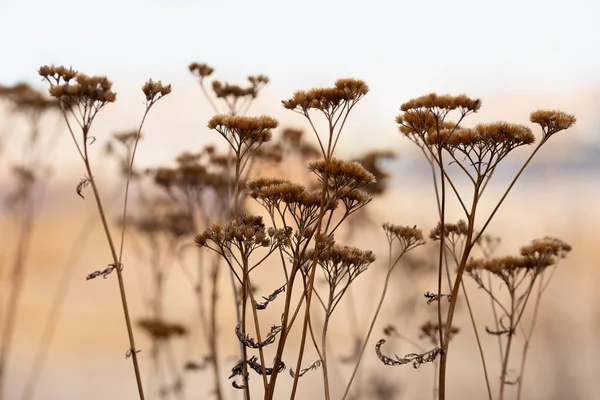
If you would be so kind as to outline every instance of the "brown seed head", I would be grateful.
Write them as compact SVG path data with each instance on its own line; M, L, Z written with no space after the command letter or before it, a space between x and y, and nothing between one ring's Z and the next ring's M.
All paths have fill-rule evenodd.
M383 228L390 243L397 239L402 245L405 249L407 248L425 244L423 236L422 231L415 226L411 227L407 226L403 226L391 224L387 222L383 224Z
M559 110L538 110L530 113L530 121L540 125L544 133L545 138L550 136L557 132L568 129L576 123L576 117Z
M344 104L354 104L364 96L369 90L364 81L356 79L340 79L335 82L334 87L326 88L316 88L306 91L299 91L295 92L291 99L282 101L285 108L298 111L305 112L311 109L323 111L329 113L333 113L337 110Z
M214 71L214 69L204 63L200 64L195 62L191 63L188 67L189 71L196 76L202 79L211 75Z
M146 97L146 101L150 103L154 102L166 95L170 93L172 89L170 84L164 86L161 81L154 82L151 78L142 86L142 90Z
M309 162L307 165L308 169L316 174L322 182L326 175L330 185L338 189L345 187L352 188L357 188L377 182L375 176L369 172L359 163L355 161L347 161L336 158L332 158L328 160L320 160Z
M274 129L280 124L274 119L265 115L258 117L235 116L225 115L217 115L209 120L208 128L216 130L227 138L231 133L235 136L234 140L239 144L244 143L249 146L254 143L260 143L269 141L272 136L272 129Z

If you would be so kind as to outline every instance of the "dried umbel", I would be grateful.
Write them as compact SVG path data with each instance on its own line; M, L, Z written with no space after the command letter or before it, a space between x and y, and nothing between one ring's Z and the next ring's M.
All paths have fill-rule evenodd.
M530 113L530 121L533 123L539 124L542 129L544 140L556 133L560 131L565 130L573 126L576 122L576 117L559 110L538 110Z
M332 245L322 249L318 255L318 263L322 270L329 288L330 295L326 309L326 314L331 315L340 301L349 285L373 263L376 259L375 255L372 251L359 249L355 247ZM313 259L314 249L305 254L308 259Z
M365 271L367 267L376 260L375 254L369 250L362 250L355 247L335 245L322 251L318 256L318 262L324 268L326 276L330 284L336 286L339 282L346 277L351 281L361 273Z
M571 246L568 244L558 239L545 237L547 238L533 240L530 245L521 248L520 252L523 257L529 260L537 266L543 268L548 265L554 264L557 260L557 258L566 258L567 253L571 251Z
M481 100L469 98L465 95L451 96L453 95L438 95L434 93L433 93L410 100L400 106L401 113L396 118L396 122L400 125L399 130L411 140L421 146L431 145L427 139L428 135L434 135L434 142L439 136L441 131L448 130L447 137L459 127L459 123L451 122L447 120L448 114L454 111L459 113L459 122L461 122L467 115L478 111L481 106Z
M397 240L400 244L403 252L423 244L425 243L423 236L422 231L415 226L411 227L407 226L401 226L388 223L384 223L383 228L390 244L390 245Z
M90 76L80 73L70 68L50 66L42 66L39 70L40 75L51 84L50 95L56 98L69 107L76 105L82 105L90 107L94 106L99 108L105 104L116 101L116 95L112 90L112 83L105 76Z
M443 234L447 238L457 238L462 236L466 236L468 232L468 228L467 224L464 220L460 220L455 224L450 224L448 223L444 224ZM440 222L438 222L437 226L431 231L429 236L431 240L438 241L441 239L442 233L442 227Z
M376 182L375 176L369 172L359 163L355 161L347 161L336 158L332 158L328 160L321 160L310 162L307 166L310 171L316 174L321 182L327 177L328 185L335 191L343 189L357 189Z
M153 103L170 93L172 89L170 84L165 85L160 81L155 82L151 78L142 86L142 90L146 97L146 101L149 103Z
M244 257L249 257L250 253L256 249L261 247L272 248L287 243L292 232L286 229L280 230L267 230L263 221L262 217L245 214L240 218L223 225L216 223L195 237L196 246L209 248L220 254L224 254L224 249L238 248Z
M223 115L216 115L208 122L208 128L215 130L221 134L229 143L236 152L240 152L244 146L248 148L255 144L261 144L272 139L272 130L278 127L279 123L274 119L268 116L252 117L233 116Z
M522 125L502 121L500 122L485 124L479 124L472 128L447 128L434 132L428 133L425 138L427 144L436 147L441 147L450 152L458 151L468 156L474 156L476 160L487 159L500 160L513 149L520 146L534 143L535 137L529 128Z
M335 82L334 87L326 88L317 88L306 91L298 91L293 95L291 99L282 101L285 108L302 113L306 113L311 109L321 111L328 115L332 115L343 107L351 107L363 97L370 90L364 81L356 79L340 79Z
M213 68L204 63L198 63L194 62L189 65L188 68L190 72L201 79L203 79L209 76L214 72Z
M404 103L400 106L400 110L404 112L408 112L416 110L428 110L436 115L445 112L455 110L459 110L461 114L466 114L470 112L475 112L479 110L482 104L480 99L474 99L462 94L457 96L447 95L439 95L435 93L431 93L426 95L412 99Z

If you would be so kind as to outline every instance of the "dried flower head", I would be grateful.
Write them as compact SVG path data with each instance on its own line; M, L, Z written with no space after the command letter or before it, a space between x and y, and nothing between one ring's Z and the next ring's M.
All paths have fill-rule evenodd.
M530 113L530 121L540 125L545 139L558 132L572 127L576 122L576 117L559 110L538 110Z
M329 115L333 114L342 107L352 106L362 98L369 90L365 82L361 80L348 78L350 79L340 79L335 82L334 87L326 88L317 88L306 91L298 91L293 95L291 99L282 101L285 108L296 111L301 113L305 113L312 109L322 111Z
M415 226L412 227L395 225L386 222L382 225L390 244L397 240L401 245L402 251L406 251L412 248L425 244L422 231Z
M222 254L224 249L238 248L245 257L248 257L252 251L260 247L269 247L276 244L273 239L274 235L269 235L265 227L262 217L245 214L241 218L229 222L225 225L215 224L195 237L195 242L198 247L208 247ZM215 244L216 248L211 247L210 241Z
M355 161L347 161L336 158L332 158L328 160L320 160L309 162L307 166L310 171L316 174L321 182L327 177L329 185L337 190L345 188L356 189L376 182L375 176L369 172L359 163Z
M555 263L557 258L565 258L567 253L571 251L571 246L564 242L558 239L545 237L547 238L533 240L529 245L521 248L520 252L523 257L531 261L537 267L544 268Z
M112 90L112 83L106 77L100 76L89 76L79 73L71 68L67 69L64 67L44 66L39 69L40 75L51 84L50 91L50 95L56 98L69 107L76 104L80 104L86 106L99 108L104 104L116 101L116 95Z
M479 110L481 106L481 99L473 99L463 94L457 96L447 95L439 95L435 93L429 93L429 94L409 100L400 106L400 111L407 112L415 110L428 110L435 115L445 112L458 109L463 114L470 112L474 112Z
M150 79L142 86L142 90L146 97L146 101L151 104L170 93L172 89L170 84L164 86L160 80L156 82Z
M466 236L468 232L468 228L467 224L464 220L460 220L455 224L444 224L444 237L449 238L457 239L462 236ZM430 239L437 241L441 239L442 233L442 229L441 222L438 222L437 226L430 233Z
M188 68L190 72L201 79L202 79L211 75L214 71L214 69L204 63L200 64L195 62L189 65Z
M272 134L272 129L275 129L279 124L276 120L268 116L252 117L222 115L216 115L208 122L208 128L213 129L220 133L230 144L234 150L239 151L244 144L248 147L256 143L260 144L271 140Z

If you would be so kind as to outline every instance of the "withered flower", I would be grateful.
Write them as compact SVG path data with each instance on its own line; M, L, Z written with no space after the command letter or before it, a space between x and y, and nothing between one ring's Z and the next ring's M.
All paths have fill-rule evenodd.
M146 97L146 101L150 104L149 105L157 101L171 92L172 89L170 84L164 86L160 80L156 82L150 79L142 86L142 90Z
M301 113L305 113L312 109L322 111L329 115L333 114L342 107L351 107L363 97L370 90L364 81L356 79L349 78L347 79L340 79L335 82L334 87L326 88L317 88L306 91L298 91L293 95L291 99L282 101L285 108L296 111Z
M575 116L559 110L538 110L530 113L530 121L533 123L539 124L542 129L544 137L544 140L548 138L552 135L560 131L565 130L573 126L577 121Z
M318 177L320 181L324 180L326 175L329 185L333 188L337 190L344 188L356 189L376 182L375 176L369 172L359 163L355 161L347 161L336 158L332 158L329 160L320 160L309 162L307 166L309 170L315 173Z
M422 231L415 226L411 227L407 226L402 226L391 224L386 222L382 225L390 244L397 240L401 244L402 252L407 251L415 247L425 244Z
M468 228L467 223L463 220L459 220L455 225L450 223L444 224L444 235L446 238L453 237L457 238L461 236L466 236L468 232ZM438 222L437 226L430 233L429 237L433 240L437 241L441 239L441 222Z
M249 147L255 144L260 144L271 140L272 134L272 129L275 129L279 124L276 120L268 116L252 117L222 115L217 115L209 120L208 128L213 129L220 133L229 143L235 151L241 151L243 145Z
M195 62L189 65L188 68L191 73L195 75L201 79L205 78L211 75L214 71L214 69L204 63L200 64Z

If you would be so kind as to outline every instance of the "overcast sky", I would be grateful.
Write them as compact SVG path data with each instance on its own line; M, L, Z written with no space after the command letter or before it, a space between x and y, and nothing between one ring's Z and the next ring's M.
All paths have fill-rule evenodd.
M456 90L475 85L491 89L544 89L551 85L566 88L600 83L600 30L597 18L600 13L600 3L593 0L519 0L489 1L482 0L434 1L327 1L321 0L281 1L216 0L212 1L164 0L108 0L95 2L76 0L0 0L0 32L3 60L1 71L2 81L32 79L32 71L44 63L70 64L89 73L107 74L115 80L150 75L172 80L187 78L186 66L191 60L206 61L231 74L262 72L272 77L279 85L323 82L345 75L360 76L373 86L388 85L393 88Z

